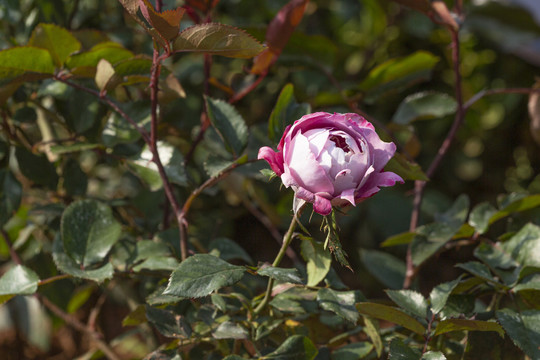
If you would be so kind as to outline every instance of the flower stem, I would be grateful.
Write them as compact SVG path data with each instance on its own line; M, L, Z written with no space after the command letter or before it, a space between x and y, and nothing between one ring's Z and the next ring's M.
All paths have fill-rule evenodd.
M289 228L283 238L283 242L281 247L272 265L273 267L277 267L280 263L285 255L288 248L294 237L293 235L296 227L300 210L293 216ZM254 315L259 314L266 306L270 300L274 282L274 279L270 278L268 282L267 288L263 299L254 310Z

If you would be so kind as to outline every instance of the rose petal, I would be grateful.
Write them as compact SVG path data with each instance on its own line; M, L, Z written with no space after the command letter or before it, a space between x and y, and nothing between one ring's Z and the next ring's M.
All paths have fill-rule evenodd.
M370 176L368 180L356 194L356 200L358 201L361 199L367 198L373 195L379 191L381 187L387 187L395 185L396 182L403 183L403 179L398 175L392 172L381 172L379 173L374 173Z
M283 175L284 170L283 163L283 153L277 153L269 147L263 147L259 149L258 155L258 159L263 159L267 161L271 167L274 172L279 176Z
M308 140L302 134L298 133L291 141L289 145L284 148L284 152L286 157L286 161L284 166L288 168L292 177L296 180L298 185L314 193L323 192L333 193L334 188L332 183L327 174L316 160L310 148Z
M381 140L378 135L374 130L368 129L363 129L362 132L371 151L373 157L372 162L374 167L377 172L381 171L387 163L394 155L396 148L395 144L391 142L388 143Z
M323 197L316 194L315 196L315 200L313 204L314 211L324 216L330 214L332 210L332 208L331 201Z

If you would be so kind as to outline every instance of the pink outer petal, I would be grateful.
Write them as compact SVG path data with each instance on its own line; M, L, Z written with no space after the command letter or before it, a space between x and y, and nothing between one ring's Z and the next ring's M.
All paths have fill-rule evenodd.
M315 196L315 200L313 204L314 211L324 216L330 214L332 210L332 208L331 201L323 197L316 194Z
M280 152L276 153L274 150L269 147L263 147L259 149L258 155L258 159L263 159L267 161L271 167L274 172L279 176L283 175L284 170L283 163L283 154Z
M385 142L380 139L377 133L373 130L367 128L360 130L371 150L373 165L376 172L381 171L387 163L394 155L396 148L395 144L391 142Z
M365 184L355 193L356 203L375 194L380 190L380 187L387 187L394 186L396 182L404 183L403 179L398 175L392 172L381 172L372 174Z

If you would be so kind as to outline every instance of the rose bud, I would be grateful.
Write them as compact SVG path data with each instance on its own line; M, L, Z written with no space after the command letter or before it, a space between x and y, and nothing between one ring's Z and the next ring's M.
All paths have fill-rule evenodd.
M381 187L393 186L397 182L403 183L403 178L392 172L384 172L383 168L395 153L396 147L394 143L383 142L376 133L372 124L359 115L352 113L345 114L318 112L303 116L285 129L276 152L269 147L263 147L259 150L258 157L267 161L286 187L291 187L295 193L295 200L300 199L313 204L314 211L322 215L330 214L333 206L343 207L349 204L354 205L378 192Z

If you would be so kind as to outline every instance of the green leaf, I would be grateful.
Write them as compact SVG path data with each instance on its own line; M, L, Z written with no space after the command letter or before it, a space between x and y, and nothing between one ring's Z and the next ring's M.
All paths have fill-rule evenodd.
M449 332L458 331L493 331L498 333L502 337L504 337L504 331L502 327L495 322L475 320L461 319L447 319L439 322L436 327L435 332L435 336Z
M440 284L434 287L430 293L431 310L434 314L438 314L445 306L447 301L453 290L454 290L461 280L462 276L452 281Z
M242 117L233 106L221 100L213 99L209 97L205 96L205 99L209 118L213 126L221 138L227 148L235 157L239 157L247 145L248 135L248 129L246 123Z
M411 290L386 290L387 294L390 298L395 303L401 308L410 314L415 315L423 319L425 319L427 315L428 305L426 299L419 293L415 291Z
M45 186L52 190L55 190L58 182L58 177L55 166L49 162L46 156L41 155L36 155L22 147L17 147L15 150L15 154L21 173L27 178L37 184Z
M267 266L258 270L257 273L262 276L267 276L276 280L280 282L298 284L303 284L302 278L301 278L300 274L297 269L293 268L289 269L281 268L271 266Z
M391 322L404 327L422 336L426 331L423 325L414 318L400 310L396 308L376 303L362 302L356 305L356 307L361 314L371 316L383 320Z
M5 273L4 273L0 279L0 305L16 295L30 295L36 292L38 287L39 279L38 275L30 269L21 265L17 265L10 269Z
M313 360L319 352L311 340L307 337L300 335L294 335L287 338L284 343L279 346L276 350L269 354L261 357L261 359L286 360Z
M485 280L494 284L500 284L493 276L487 266L479 262L472 261L467 263L457 264L456 267L460 268L470 273L475 276Z
M223 157L211 153L203 164L205 170L209 177L216 177L220 175L224 171L234 164L235 162L228 159L224 159Z
M420 166L416 163L407 159L405 156L399 153L395 153L385 167L385 171L390 171L395 173L402 177L405 180L416 180L429 181L429 179L422 170Z
M95 76L96 68L100 60L104 59L113 65L119 62L134 57L133 53L120 45L120 44L112 42L103 42L94 46L88 51L73 55L67 59L66 66L72 70L72 72L79 76L88 77L92 78Z
M51 77L55 69L51 55L47 50L35 47L25 46L27 47L16 47L0 51L0 87L12 81L29 81L42 79Z
M80 266L85 267L102 261L107 255L111 248L118 239L121 233L121 225L114 218L111 208L100 202L93 200L83 200L74 202L66 208L62 216L61 223L61 233L63 244L66 254L72 258Z
M364 331L371 341L376 349L377 357L381 357L383 349L383 345L381 337L379 333L379 325L377 321L373 318L369 316L363 315L362 316L364 324Z
M392 289L401 289L405 278L406 265L403 261L392 255L387 253L375 250L369 250L363 249L360 254L362 262L367 270L383 284Z
M306 266L308 280L307 282L307 286L315 286L321 282L325 278L329 271L331 266L331 255L329 251L325 250L323 244L317 242L310 239L308 239L301 242L301 255L307 263L307 268Z
M30 46L34 46L48 50L51 55L56 67L60 68L70 55L80 50L81 44L69 31L53 24L39 24L33 31L28 44Z
M502 250L512 255L512 258L522 265L527 266L540 267L540 227L534 224L530 223L523 226L520 231L507 241L501 244Z
M527 290L540 290L540 274L536 273L538 274L533 274L526 277L522 280L521 280L519 284L515 286L512 290L516 292Z
M383 242L382 242L380 246L383 247L388 247L400 245L409 244L414 238L416 234L413 232L406 232L392 236L388 238Z
M524 310L519 313L507 308L496 312L497 319L513 342L529 356L533 359L540 359L540 310Z
M444 356L444 354L438 351L429 351L425 353L422 356L421 360L444 360L448 359Z
M79 142L71 144L54 145L50 147L50 151L54 154L59 155L61 155L69 153L79 152L87 150L91 150L100 147L100 145L98 144L90 143Z
M402 101L393 117L392 121L395 123L405 125L417 120L421 120L435 118L441 118L447 115L455 113L457 106L456 100L446 94L434 92L420 92L408 96Z
M236 58L251 58L257 55L264 50L264 46L260 42L244 31L228 25L213 23L200 24L189 27L181 32L173 43L173 50L176 52L199 52L207 54L218 55Z
M502 209L495 213L489 220L489 225L513 213L517 212L521 212L535 208L540 206L540 194L536 194L528 196L524 197L521 197L516 200L508 202L502 206Z
M187 186L187 176L185 172L184 158L181 152L175 147L167 143L158 140L157 146L161 161L167 176L171 182L181 186ZM129 162L130 166L134 171L143 181L149 185L151 191L155 191L162 188L163 184L157 166L153 161L153 154L147 145L145 145L138 158Z
M114 271L113 267L111 263L107 263L103 266L95 269L81 269L81 266L65 253L60 236L57 236L53 243L53 259L58 269L62 272L74 277L86 279L98 282L99 283L111 278L112 278Z
M395 338L391 341L389 351L389 355L388 360L418 360L422 355L419 350L410 347L404 344L402 340L398 338Z
M269 119L268 132L270 140L276 143L278 142L283 134L286 127L303 116L311 112L311 108L309 104L298 104L294 97L294 88L292 84L288 83L283 88L280 93L276 104L273 109Z
M357 342L345 345L333 351L331 355L331 360L356 360L361 359L365 357L372 351L374 347L372 343L366 342Z
M20 183L7 168L0 169L0 223L2 228L12 216L13 216L20 206L22 194L22 187Z
M484 234L488 229L490 222L490 220L497 211L497 210L494 206L487 202L483 202L485 203L481 203L474 207L470 214L468 223L480 234Z
M146 317L156 328L163 335L170 338L187 338L191 335L192 331L188 324L184 319L184 317L167 310L156 308L147 305L145 306L146 312Z
M184 260L172 274L164 294L168 294L183 297L194 298L206 296L223 287L232 285L241 279L245 271L244 267L232 265L214 256L206 254L196 254Z
M81 196L85 195L87 190L88 184L88 178L81 168L78 162L74 159L68 158L64 166L62 171L63 177L63 187L68 195L73 196Z
M356 291L337 291L327 288L321 288L317 293L317 300L319 304L324 310L328 310L353 323L358 321L359 314L355 307L355 303L359 300Z
M96 69L96 73L94 78L97 88L101 91L105 90L109 90L107 86L109 82L115 73L114 67L105 59L101 59L98 63Z
M249 337L249 333L247 329L240 325L240 324L229 321L225 321L216 328L212 334L213 337L217 339L246 339Z
M500 246L496 246L495 245L482 242L474 251L474 255L490 267L491 269L505 284L509 285L513 284L517 281L519 274L519 263L514 260L510 255L510 254L502 250Z
M220 237L212 240L208 246L209 252L210 254L218 257L226 261L237 259L245 260L244 261L249 264L253 263L253 261L249 254L239 245L234 241L228 238Z
M398 91L414 83L429 79L431 71L438 62L440 58L430 53L423 51L418 51L408 56L401 58L391 59L371 70L363 82L359 86L361 90L368 92L367 102L372 101L382 94L389 91Z

